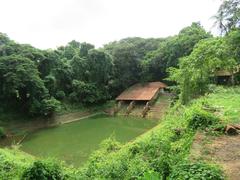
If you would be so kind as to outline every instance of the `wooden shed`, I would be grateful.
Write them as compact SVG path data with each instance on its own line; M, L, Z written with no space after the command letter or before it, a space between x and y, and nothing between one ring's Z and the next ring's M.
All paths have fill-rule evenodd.
M237 65L232 71L228 70L219 70L215 72L215 74L216 80L218 84L234 84L234 76L235 76L240 73L240 65Z
M118 101L150 101L154 99L158 95L159 91L160 91L167 87L166 84L165 84L161 82L149 82L147 83L139 83L132 86L121 93L116 99Z

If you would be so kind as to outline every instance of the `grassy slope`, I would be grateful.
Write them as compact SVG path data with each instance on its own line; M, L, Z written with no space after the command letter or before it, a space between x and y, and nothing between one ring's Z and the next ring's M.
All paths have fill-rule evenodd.
M4 180L15 179L20 179L21 174L22 174L24 169L30 165L34 160L34 157L31 156L27 154L16 149L0 149L0 179Z

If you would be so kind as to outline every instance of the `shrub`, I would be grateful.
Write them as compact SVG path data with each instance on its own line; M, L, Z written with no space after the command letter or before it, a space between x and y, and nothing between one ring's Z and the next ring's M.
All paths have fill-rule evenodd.
M161 180L162 179L158 173L153 171L147 171L149 172L145 172L143 178L142 176L141 180Z
M0 138L4 138L6 135L6 133L3 127L0 127Z
M66 96L64 91L57 91L57 92L55 96L57 100L63 100Z
M14 179L19 174L19 170L14 163L14 162L8 160L2 155L0 155L0 179L3 180Z
M56 180L61 180L65 179L65 176L61 167L57 164L51 161L41 161L37 160L39 161L35 161L30 167L26 168L24 172L23 173L22 180L53 180L58 179Z
M105 140L100 144L101 151L104 151L108 153L112 152L117 151L120 149L121 149L121 143L120 143L116 140L114 135L112 135L112 136Z
M190 117L188 117L188 127L194 130L199 129L204 129L211 126L216 125L218 122L219 124L219 119L217 117L210 113L201 109L195 109L190 113Z
M201 162L192 163L190 162L184 162L174 167L169 179L174 180L178 179L191 180L189 179L203 180L207 179L210 180L223 180L224 178L222 171L217 167Z
M141 156L135 156L135 158L130 159L128 162L128 166L125 174L125 178L123 179L138 179L144 176L145 173L151 171L152 169L149 165L147 161Z
M93 83L86 83L82 81L74 80L73 81L73 92L69 95L71 101L79 103L80 102L84 104L90 104L102 102L105 102L109 97L108 93L106 88L101 88L97 87L97 85Z
M60 107L60 103L59 101L52 97L53 98L48 99L44 99L42 102L41 107L41 114L45 116L50 116Z

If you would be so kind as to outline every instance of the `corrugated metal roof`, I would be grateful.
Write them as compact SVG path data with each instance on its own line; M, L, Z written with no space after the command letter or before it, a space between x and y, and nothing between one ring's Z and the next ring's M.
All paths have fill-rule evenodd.
M148 82L150 83L145 83L143 84L139 83L132 86L120 94L116 99L117 100L142 100L147 101L151 100L158 91L159 89L167 87L164 83L160 82Z

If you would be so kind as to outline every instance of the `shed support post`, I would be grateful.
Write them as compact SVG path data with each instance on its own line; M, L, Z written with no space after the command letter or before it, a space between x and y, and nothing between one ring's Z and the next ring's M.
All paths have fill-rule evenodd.
M127 110L126 115L129 115L133 109L135 104L135 101L131 101L128 107L127 106Z

